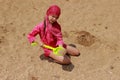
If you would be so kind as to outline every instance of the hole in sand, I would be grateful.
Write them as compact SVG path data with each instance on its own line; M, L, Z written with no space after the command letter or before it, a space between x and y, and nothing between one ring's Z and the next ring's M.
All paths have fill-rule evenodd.
M81 32L77 32L77 42L82 45L85 46L91 46L95 41L95 36L91 35L89 32L83 31L79 31Z

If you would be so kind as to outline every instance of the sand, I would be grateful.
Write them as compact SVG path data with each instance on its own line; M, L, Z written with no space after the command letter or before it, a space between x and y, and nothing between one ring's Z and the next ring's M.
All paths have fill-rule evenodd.
M120 0L0 0L0 80L120 80ZM78 57L71 56L71 58L72 64L68 65L62 65L55 63L52 62L48 60L42 55L43 51L39 46L31 47L27 39L27 34L32 30L34 26L40 23L43 19L45 15L45 13L47 9L51 4L56 4L60 6L62 10L62 13L58 21L61 24L63 36L63 41L64 39L65 43L70 44L70 43L75 44L80 51L81 55ZM39 41L39 36L36 36L36 40Z

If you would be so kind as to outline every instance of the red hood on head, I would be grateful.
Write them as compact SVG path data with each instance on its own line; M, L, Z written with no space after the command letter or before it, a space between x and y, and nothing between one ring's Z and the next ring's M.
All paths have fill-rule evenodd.
M61 9L56 5L53 5L49 7L46 13L47 16L51 15L55 15L59 17L61 13Z

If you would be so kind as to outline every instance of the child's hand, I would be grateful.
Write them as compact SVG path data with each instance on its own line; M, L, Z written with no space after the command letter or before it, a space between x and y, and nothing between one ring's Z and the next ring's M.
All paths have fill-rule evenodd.
M60 53L64 55L66 54L66 49L61 45L60 44L58 48L60 49L58 53Z
M35 47L33 46L37 46L38 43L36 42L32 42L31 45L31 46Z

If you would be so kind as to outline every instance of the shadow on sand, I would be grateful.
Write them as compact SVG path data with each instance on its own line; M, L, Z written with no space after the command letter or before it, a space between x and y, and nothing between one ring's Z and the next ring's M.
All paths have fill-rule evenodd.
M61 65L63 70L71 72L69 71L72 71L74 69L74 65L72 63L67 65L62 65L60 64ZM53 59L49 57L45 57L44 54L41 54L40 57L41 60L48 60L46 61L55 63L57 62L53 62L55 61ZM60 63L58 63L56 63L58 64Z

